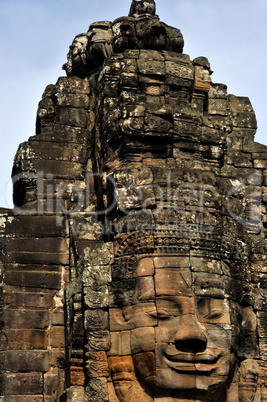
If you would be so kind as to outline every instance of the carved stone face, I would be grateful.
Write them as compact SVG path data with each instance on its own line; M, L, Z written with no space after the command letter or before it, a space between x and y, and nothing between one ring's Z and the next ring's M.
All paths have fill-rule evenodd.
M137 284L134 297L135 305L124 308L123 314L128 326L132 328L131 333L131 350L138 380L161 390L179 391L206 392L210 395L226 388L231 369L235 360L233 351L235 347L235 325L231 326L232 309L234 305L227 294L231 282L230 278L222 274L220 261L208 259L193 259L193 267L189 268L189 257L155 257L150 259L140 260L136 269L136 275L146 275L148 263L154 267L149 276L143 276L137 277ZM206 272L195 272L199 269L205 269L205 260L207 265Z
M112 29L113 29L114 41L114 51L117 52L123 52L125 49L130 48L137 48L138 46L135 23L127 18L124 19L120 18L116 20L115 19Z

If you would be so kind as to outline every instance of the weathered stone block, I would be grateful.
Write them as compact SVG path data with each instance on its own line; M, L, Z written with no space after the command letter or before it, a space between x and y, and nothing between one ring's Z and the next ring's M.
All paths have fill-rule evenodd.
M151 132L161 133L162 135L169 132L174 129L173 123L168 121L160 116L156 116L151 114L147 114L145 118L145 130Z
M126 72L128 73L122 73L121 76L121 85L124 86L137 87L138 85L138 76L134 73L130 73ZM109 90L109 96L111 95Z
M222 274L221 261L216 261L212 259L199 257L195 256L192 253L190 256L190 263L192 271L197 272L204 272L218 274Z
M42 132L35 136L32 136L28 139L32 142L38 141L49 142L53 142L61 144L67 144L71 143L84 144L87 138L86 130L79 127L74 127L63 125L58 124L52 127L51 128L47 133L43 127Z
M242 322L242 326L245 330L249 331L256 332L257 326L257 318L255 313L254 312L252 307L244 307L242 313L243 311Z
M175 136L179 136L179 139L188 140L189 138L193 140L199 140L201 137L202 131L199 125L196 121L183 119L177 119L175 115L174 123L175 129L174 134Z
M259 352L259 348L257 338L257 334L254 332L249 331L245 330L242 330L239 337L239 342L238 353L239 357L249 359L257 359L260 357Z
M267 169L267 160L259 159L261 160L257 159L256 159L252 162L254 163L254 167L258 169Z
M6 249L7 251L14 250L14 249L18 252L34 252L34 251L47 253L49 252L53 253L60 252L68 252L68 240L63 238L50 238L16 238L11 240L7 242Z
M211 86L209 92L209 97L212 99L226 99L227 97L227 86L224 84L215 83L211 83Z
M92 310L90 309L85 312L85 323L84 321L85 330L89 332L99 331L103 331L108 329L108 312L101 309L94 309Z
M50 344L52 348L64 348L65 346L65 328L61 326L53 326L50 331Z
M71 147L62 147L54 142L40 142L36 142L31 143L31 151L34 155L31 160L41 159L61 161L65 161L81 163L86 163L87 159L87 151L84 146L79 144L75 144Z
M52 264L67 265L69 261L69 254L67 253L50 253L40 252L36 251L36 252L27 251L23 253L22 252L10 251L7 255L7 261L11 263L32 264Z
M139 54L139 58L142 59L147 59L151 61L155 61L153 60L160 61L164 61L164 59L163 55L159 52L155 50L147 49L141 49Z
M98 331L94 330L96 331L88 332L88 343L89 347L95 350L101 350L108 351L110 348L110 335L109 331Z
M132 169L127 168L121 169L123 170L117 171L114 175L114 179L116 184L120 187L132 185L147 185L152 183L153 181L153 174L151 169L146 167L142 168L138 168Z
M108 353L109 356L114 356L131 355L131 354L130 331L122 331L118 332L111 332L111 348L109 352Z
M87 109L89 106L89 99L88 95L84 94L76 94L57 92L56 90L55 94L57 106L64 107L82 108Z
M7 396L9 395L3 397L5 398L4 401L7 402L44 402L44 398L43 395L32 395L28 396L20 395L13 395ZM46 402L46 398L45 401Z
M154 260L155 267L156 269L161 268L189 268L189 256L173 256L167 257L161 256L163 257L155 257Z
M234 126L237 127L241 127L255 129L257 128L257 122L255 116L256 115L252 112L238 112L234 118L233 121Z
M47 215L32 215L30 220L28 216L20 215L14 215L14 219L6 222L5 232L7 236L16 233L16 237L32 237L30 238L39 237L53 237L57 236L61 237L65 235L66 231L66 221L60 226L56 224L56 217Z
M10 309L4 311L4 318L7 328L15 328L15 329L19 328L28 329L46 329L49 324L49 314L47 311L37 310Z
M83 368L84 367L70 366L70 382L72 386L80 386L84 387L85 378L85 374Z
M211 80L209 71L208 70L204 68L199 66L195 66L195 72L194 89L197 91L204 92L208 92L210 88L211 84Z
M131 337L130 341L131 345L131 354L135 354L144 352L153 351L155 350L155 340L156 342L155 328L153 327L142 327L144 328L139 328L133 329L130 333Z
M0 371L5 371L3 370L14 372L14 373L19 372L46 372L50 370L49 351L14 351L8 350L0 353Z
M231 293L231 279L226 276L222 276L215 274L211 274L203 273L197 272L199 273L193 273L192 278L194 287L194 291L196 295L201 296L210 296L214 297L223 298Z
M107 356L106 352L102 351L97 351L99 352L93 351L89 351L86 355L88 359L87 360L87 372L90 378L94 377L92 378L105 377L109 377L109 372Z
M8 348L12 350L18 350L37 349L35 350L42 349L46 349L48 345L48 330L37 330L33 329L29 330L25 329L21 329L18 321L17 325L19 329L6 329L6 333L8 340Z
M104 402L108 402L109 400L108 396L107 379L105 378L94 378L89 381L87 388L86 386L85 395L85 401Z
M141 276L136 278L136 287L133 299L136 303L145 301L154 300L155 295L154 284L154 280L153 276Z
M72 386L66 390L66 402L73 402L71 401L80 402L84 402L84 387L80 386Z
M230 103L230 106L233 111L240 112L249 112L253 113L253 108L251 103L248 97L247 97L236 96L231 94L227 96Z
M103 243L105 242L76 241L75 244L78 253L84 261L84 265L88 269L84 271L84 281L90 280L90 276L96 276L102 279L101 284L105 284L111 280L110 277L109 268L107 267L104 268L103 265L110 265L113 261L113 245L111 242Z
M135 375L134 371L133 358L132 356L110 356L108 359L109 366L111 371L111 377L115 380L135 380Z
M60 179L65 178L65 179L82 180L83 178L82 169L82 165L78 163L66 161L46 160L34 160L34 166L36 171L43 172L44 176L51 174L53 175L55 179L60 178ZM67 187L60 188L60 192L57 199L58 207L62 206L60 203L61 201L60 197L67 189ZM61 212L60 209L55 212Z
M109 290L107 285L103 285L105 286L100 286L93 288L95 287L84 286L83 291L84 289L84 301L87 307L91 309L98 309L105 308L108 306L109 302Z
M209 102L209 113L214 115L218 115L227 116L229 112L229 105L227 100L225 99L211 99Z
M163 57L164 55L165 60L170 61L177 61L183 63L189 64L190 62L190 56L184 53L178 53L176 52L163 50L162 53Z
M61 124L65 125L64 124L72 126L76 126L84 128L87 126L88 120L88 113L85 109L75 108L59 107L57 115L58 123Z
M17 271L6 272L5 279L5 284L13 286L18 286L35 287L53 289L61 289L61 273L51 272L37 272L23 271L25 272Z
M29 291L24 290L16 288L8 287L6 288L5 301L11 308L24 307L44 308L48 309L52 307L54 303L54 297L56 293L56 290L38 289L30 288Z
M1 374L1 381L5 391L5 395L31 395L42 394L43 386L43 377L42 373L17 373L11 374Z
M65 349L59 348L61 349L56 348L52 348L54 349L51 349L51 367L55 367L56 368L65 370L66 364L66 360Z
M190 289L192 284L191 274L190 270L183 269L178 271L174 268L157 268L155 271L155 291L157 296L168 294L177 295L185 295L190 293Z
M50 396L54 398L54 400L59 399L63 393L64 389L64 372L57 369L52 369L52 371L44 374L44 384L43 393L45 397L45 398Z
M155 363L155 354L152 352L143 352L145 353L140 353L133 356L133 361L137 376L141 376L143 378L147 378L155 375L156 366Z
M194 69L192 66L182 63L170 61L166 61L165 66L166 64L166 83L170 85L179 85L183 82L185 84L181 86L185 86L191 85L190 82L193 81L194 77Z
M67 92L76 94L78 92L87 94L88 93L90 89L89 84L89 80L87 79L83 79L76 77L78 76L72 77L67 77L63 76L65 77L59 77L56 84L56 90L62 92Z
M137 265L132 275L137 277L140 276L150 276L154 275L154 259L152 258L146 257L139 260Z
M54 325L59 325L64 326L64 312L62 311L54 311L52 315L52 319L51 324Z
M165 75L165 65L163 61L156 61L145 59L139 59L137 62L139 73L145 75Z
M141 208L145 209L152 206L150 205L155 205L155 198L153 186L149 185L142 186L130 185L129 187L121 188L117 189L115 193L116 200L118 209L123 211L132 209L137 208Z

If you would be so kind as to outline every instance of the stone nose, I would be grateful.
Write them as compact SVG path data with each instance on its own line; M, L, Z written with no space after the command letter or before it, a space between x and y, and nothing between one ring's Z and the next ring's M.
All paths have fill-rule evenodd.
M175 336L175 345L178 350L189 353L199 353L205 351L207 344L207 338L205 332L205 328L201 325L196 316L191 314L188 314L181 317L179 321L179 326Z

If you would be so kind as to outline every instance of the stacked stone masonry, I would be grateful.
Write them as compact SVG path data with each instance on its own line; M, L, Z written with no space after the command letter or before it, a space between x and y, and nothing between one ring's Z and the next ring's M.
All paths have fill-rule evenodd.
M71 46L64 68L68 74L46 88L37 111L36 134L19 146L13 166L14 210L0 209L1 270L0 399L8 402L45 401L111 401L185 401L258 402L267 400L267 268L266 264L267 198L267 147L253 141L257 126L255 115L249 99L228 94L226 85L211 82L211 66L205 56L194 59L183 53L183 38L180 31L161 22L155 12L155 3L151 0L133 1L129 17L121 17L112 23L105 21L92 24L86 34L78 35Z

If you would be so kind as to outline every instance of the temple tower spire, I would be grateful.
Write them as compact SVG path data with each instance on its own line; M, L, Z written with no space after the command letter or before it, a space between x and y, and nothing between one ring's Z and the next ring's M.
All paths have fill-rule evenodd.
M154 0L142 0L140 1L132 0L131 8L130 9L129 16L135 17L139 16L137 15L147 14L153 17L155 16L156 8L156 4Z

